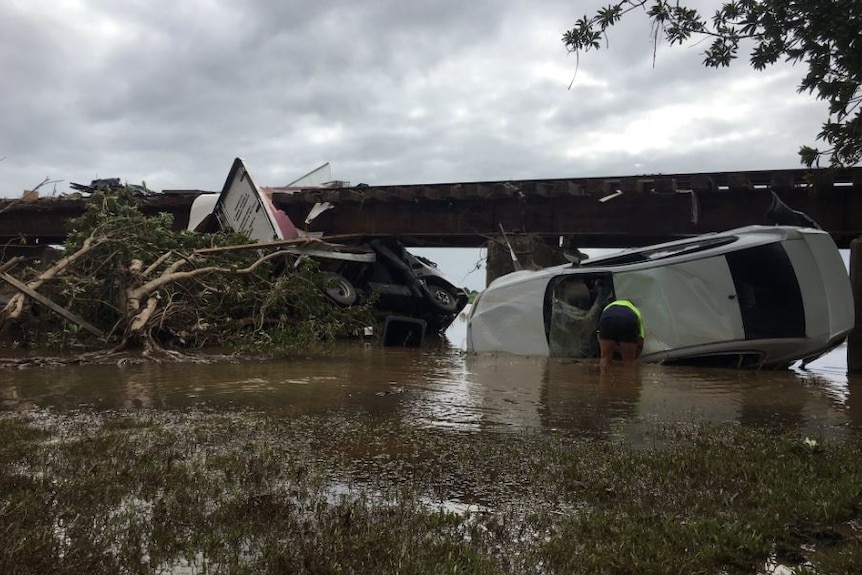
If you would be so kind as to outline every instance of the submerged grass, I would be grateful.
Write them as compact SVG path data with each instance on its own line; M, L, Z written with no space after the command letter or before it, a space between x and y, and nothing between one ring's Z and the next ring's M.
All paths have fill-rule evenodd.
M346 414L277 418L251 413L218 414L154 412L104 413L36 413L0 415L0 572L10 574L49 573L489 573L758 573L770 560L794 566L799 573L861 573L862 440L858 437L829 441L736 426L660 429L662 449L635 450L616 440L584 439L559 432L510 434L475 433L401 426L396 422Z

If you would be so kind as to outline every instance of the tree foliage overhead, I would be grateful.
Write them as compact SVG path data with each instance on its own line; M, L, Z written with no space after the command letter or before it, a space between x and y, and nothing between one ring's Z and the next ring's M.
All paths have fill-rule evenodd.
M761 70L781 60L807 64L808 70L798 86L798 91L812 93L828 103L828 117L816 139L828 144L825 150L803 145L799 152L802 162L810 167L827 157L831 166L853 166L862 161L862 0L746 0L724 1L710 18L680 0L621 0L600 9L593 15L580 18L563 36L562 41L570 52L580 53L599 49L608 31L628 13L637 9L644 10L652 22L654 48L662 38L671 45L680 44L692 38L710 38L711 42L704 53L703 64L708 67L726 67L739 56L740 49L751 45L749 61L753 69Z

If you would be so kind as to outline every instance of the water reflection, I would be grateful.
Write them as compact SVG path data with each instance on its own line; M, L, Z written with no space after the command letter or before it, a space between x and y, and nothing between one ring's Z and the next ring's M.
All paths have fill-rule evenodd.
M281 416L332 411L359 412L402 421L409 425L452 427L471 430L563 429L596 437L619 436L636 443L650 442L649 432L662 425L708 422L772 426L819 434L839 434L862 427L862 379L843 375L841 349L805 369L765 372L644 365L632 371L617 367L602 375L594 361L508 356L468 356L451 338L427 339L423 348L395 349L360 343L341 345L325 355L282 361L205 364L160 364L42 368L0 372L0 409L19 410L33 407L72 410L84 407L98 409L162 409L255 410Z
M551 358L469 357L465 359L476 418L486 425L569 429L596 436L620 435L634 440L659 424L680 424L736 422L747 425L766 425L796 429L802 432L835 433L850 427L862 425L862 418L845 404L841 395L835 395L829 386L822 386L812 379L801 378L792 371L764 372L644 365L634 370L615 368L602 375L594 362L576 362Z

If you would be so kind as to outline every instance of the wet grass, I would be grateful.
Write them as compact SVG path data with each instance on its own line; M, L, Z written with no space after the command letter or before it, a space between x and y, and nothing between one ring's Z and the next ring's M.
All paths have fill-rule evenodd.
M157 412L101 413L33 413L0 415L0 574L55 573L477 573L759 573L770 561L792 566L800 573L861 573L862 439L826 440L738 426L655 429L657 449L633 449L618 440L587 439L560 433L479 433L400 426L398 422L341 414L279 418L250 413L218 414Z

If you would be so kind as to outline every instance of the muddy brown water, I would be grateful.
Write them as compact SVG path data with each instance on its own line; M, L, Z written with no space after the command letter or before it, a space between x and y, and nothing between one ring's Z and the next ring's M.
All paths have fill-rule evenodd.
M463 352L465 325L458 320L442 339L427 338L421 348L385 348L369 343L342 343L326 354L288 360L203 364L166 364L78 366L0 371L0 410L50 409L55 411L165 409L221 411L254 410L283 416L343 411L394 419L411 425L493 431L559 429L592 436L619 437L636 444L646 441L646 430L657 425L736 422L745 425L777 426L810 434L841 435L862 429L862 378L846 375L844 346L803 370L755 371L645 365L631 371L617 366L602 376L596 363L550 358L468 355Z

